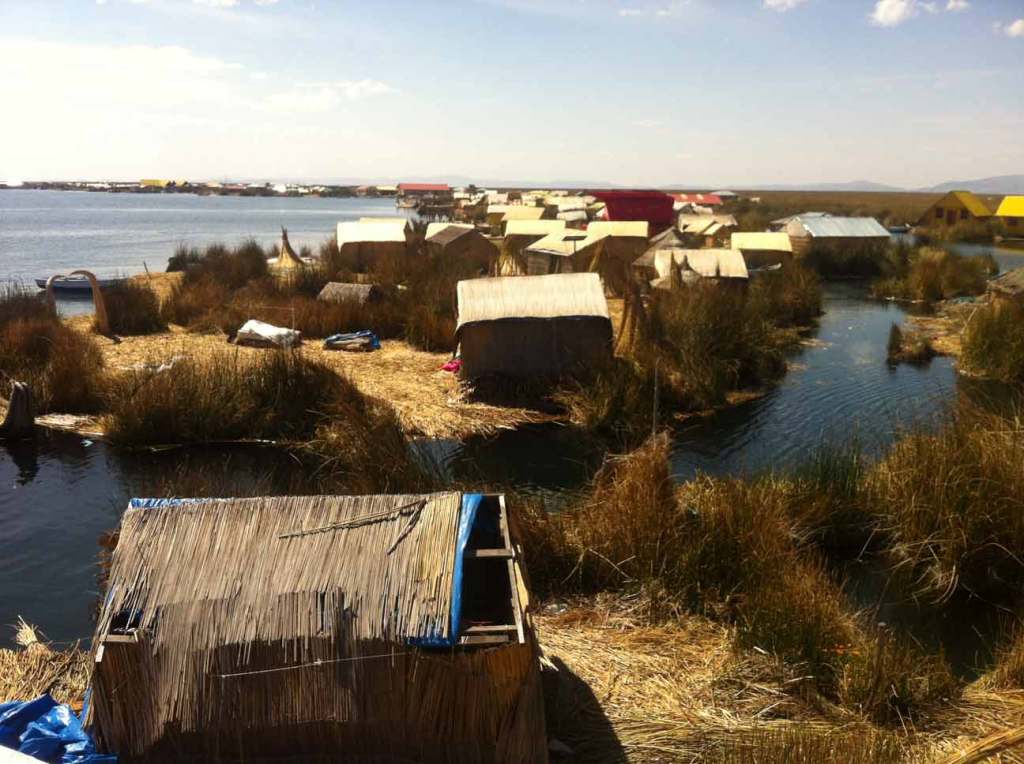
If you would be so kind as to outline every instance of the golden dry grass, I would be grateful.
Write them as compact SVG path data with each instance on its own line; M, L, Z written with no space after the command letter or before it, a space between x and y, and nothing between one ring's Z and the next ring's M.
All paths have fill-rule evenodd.
M401 426L409 436L436 438L462 438L515 428L527 423L543 421L551 417L523 408L500 407L466 399L463 395L456 375L440 369L450 356L444 353L432 353L416 350L403 341L384 341L380 350L369 353L350 353L325 350L318 341L303 343L298 352L346 375L362 393L387 401L396 408ZM118 342L96 336L109 372L114 372L169 362L176 357L188 357L214 352L227 346L225 336L189 333L179 327L173 327L167 332L145 336L125 337ZM77 330L87 331L89 317L77 317L69 321ZM238 346L237 351L242 354L267 353L264 349Z
M0 649L0 703L35 698L47 691L59 702L66 703L79 711L89 680L90 663L88 653L76 645L64 650L56 650L41 641L35 629L19 619L16 640L22 649Z

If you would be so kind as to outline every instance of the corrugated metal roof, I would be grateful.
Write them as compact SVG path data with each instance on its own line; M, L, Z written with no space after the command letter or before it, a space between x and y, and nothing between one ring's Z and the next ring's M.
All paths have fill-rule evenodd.
M538 220L543 217L545 210L541 207L532 207L520 205L509 206L503 217L502 222L507 222L515 220Z
M859 218L824 216L809 218L798 217L788 223L788 232L792 235L802 235L802 231L814 238L890 238L890 233L875 218Z
M660 279L670 276L672 262L684 269L688 268L704 278L748 278L748 273L743 256L739 251L730 249L702 249L698 250L674 249L665 249L655 252L655 268Z
M406 243L406 232L404 223L365 223L350 221L338 223L337 228L337 240L339 248L345 244L377 242L387 242Z
M598 239L608 237L626 237L647 239L649 228L648 221L592 221L587 228L588 236Z
M505 230L505 236L544 236L564 230L566 226L565 221L559 220L512 220L507 223Z
M568 317L595 317L610 320L603 286L598 274L594 273L561 274L474 279L457 282L458 316L457 334L466 325L480 322L519 318L531 318L550 319Z
M741 233L733 233L731 237L731 247L735 250L756 250L780 252L792 252L792 244L788 234L783 232L743 232Z
M1002 201L996 214L1001 217L1024 217L1024 196L1007 196Z

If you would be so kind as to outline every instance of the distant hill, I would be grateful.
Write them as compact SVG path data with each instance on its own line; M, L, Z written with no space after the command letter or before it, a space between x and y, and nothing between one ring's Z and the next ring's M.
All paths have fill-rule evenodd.
M858 180L854 181L830 183L785 184L757 185L755 190L776 191L802 191L825 192L899 192L905 190L897 187L865 180Z
M1014 194L1024 194L1024 175L1017 174L962 181L952 181L919 190L928 192L943 193L955 190L967 190L979 194L1009 195Z

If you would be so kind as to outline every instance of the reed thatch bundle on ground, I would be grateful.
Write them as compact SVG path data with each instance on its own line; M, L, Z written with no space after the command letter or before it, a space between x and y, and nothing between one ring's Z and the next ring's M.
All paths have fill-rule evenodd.
M483 497L473 510L460 493L406 496L314 497L142 502L125 513L109 577L109 591L94 639L94 719L100 743L128 760L175 760L185 751L202 760L307 760L344 750L352 762L375 757L433 761L547 761L538 668L521 573L507 535L504 505L498 497ZM498 544L506 554L477 554Z
M68 704L77 709L81 707L88 684L90 665L88 653L74 645L62 651L58 651L41 641L35 629L19 619L15 641L22 649L0 649L0 703L11 701L31 699L48 692L59 702Z

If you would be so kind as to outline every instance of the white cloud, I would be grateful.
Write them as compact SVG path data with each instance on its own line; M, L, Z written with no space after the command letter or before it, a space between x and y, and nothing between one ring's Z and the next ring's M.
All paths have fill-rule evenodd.
M398 92L394 87L376 80L365 79L353 81L342 81L327 83L300 83L288 91L271 94L267 99L267 103L273 108L301 112L323 112L333 110L345 99L352 101L378 96L393 94Z
M279 0L254 0L256 5L263 6L267 6L276 4Z
M870 16L871 22L877 26L888 27L895 27L919 15L922 11L933 14L938 14L943 9L948 12L962 12L971 8L969 0L947 0L944 7L939 3L929 0L877 0Z
M763 8L779 12L783 12L791 10L806 2L806 0L763 0Z
M626 8L618 10L618 15L621 17L638 17L644 15L645 12L641 9L633 8Z
M1024 18L1020 18L1007 25L1004 29L1005 35L1012 37L1024 37Z
M240 0L192 0L193 4L219 8L225 8L237 6Z

